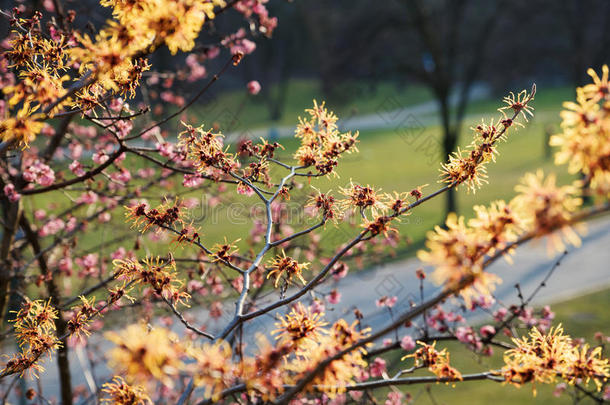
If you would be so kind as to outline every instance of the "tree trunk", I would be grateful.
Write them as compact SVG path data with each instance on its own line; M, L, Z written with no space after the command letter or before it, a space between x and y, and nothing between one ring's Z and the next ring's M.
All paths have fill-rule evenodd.
M24 231L25 235L35 254L42 274L46 279L45 283L53 306L59 310L58 318L55 321L56 331L58 338L66 335L68 331L67 324L59 307L60 301L60 291L52 272L47 263L46 258L42 251L37 235L32 228L28 220L25 216L21 216L20 221L21 229ZM58 350L58 354L57 359L62 405L72 405L73 401L69 355L68 341L69 337L66 337L61 340L62 345Z
M447 92L439 96L439 102L441 110L441 118L443 130L443 138L442 142L443 146L443 153L445 161L448 161L449 155L454 152L457 144L457 132L452 129L450 111L448 92ZM451 212L457 212L457 196L454 188L452 188L445 193L445 217Z

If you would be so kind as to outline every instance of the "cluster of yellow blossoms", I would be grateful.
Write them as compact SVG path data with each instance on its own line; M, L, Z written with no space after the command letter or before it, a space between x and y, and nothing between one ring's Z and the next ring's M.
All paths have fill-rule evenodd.
M449 381L462 379L461 373L456 369L450 365L450 355L446 348L439 351L436 348L436 342L429 344L418 342L421 347L416 350L411 354L404 356L401 360L412 357L415 361L414 367L427 367L429 371L436 375L440 379L445 379Z
M327 110L323 102L320 106L314 99L314 105L312 109L306 109L310 117L305 118L299 117L299 123L295 131L295 136L301 139L301 145L294 154L294 158L299 162L299 164L306 167L313 166L319 174L324 175L332 173L337 164L339 159L343 153L350 153L358 150L355 146L357 141L358 133L352 134L351 132L341 133L338 128L337 123L338 117L331 111Z
M206 19L211 19L215 17L214 11L215 7L222 7L226 5L224 0L142 0L138 1L114 0L101 0L101 5L113 8L113 15L121 24L122 33L137 42L139 51L152 44L164 43L174 55L178 50L188 51L194 47L194 41L198 35Z
M551 137L550 144L559 147L559 151L556 155L556 164L568 164L568 170L572 173L582 172L586 177L594 194L604 197L610 196L610 98L609 71L608 65L603 65L601 79L592 68L588 70L588 74L593 78L593 82L577 89L576 102L564 102L565 110L561 112L562 121L561 126L562 132Z
M109 404L120 404L143 405L150 405L152 402L142 386L132 386L126 383L124 379L118 376L115 376L112 381L103 385L102 391L104 395L101 400L102 403Z
M532 114L533 107L529 104L533 101L535 93L535 85L529 94L525 89L516 95L512 93L503 100L507 105L499 109L502 114L496 121L489 124L482 123L473 128L474 136L472 142L466 150L459 149L448 158L448 162L442 165L441 172L442 181L454 187L464 184L469 191L475 191L487 182L486 166L489 162L494 161L497 154L497 142L507 138L509 130L517 126L524 126L515 120L521 115L527 122L527 116ZM505 109L513 112L511 116L506 115Z
M152 381L159 381L171 388L177 376L184 372L193 376L195 386L205 388L205 396L217 401L224 390L241 382L245 384L248 395L266 400L272 400L282 393L285 385L296 382L310 371L321 361L354 344L366 336L368 329L360 330L356 321L350 325L343 320L336 321L328 330L322 314L312 313L311 309L299 305L276 323L277 345L271 345L262 335L258 339L258 348L253 356L240 356L239 360L234 360L234 354L229 345L223 341L198 345L180 341L175 334L161 327L151 327L143 324L131 325L120 333L110 332L105 336L117 345L109 353L110 363L117 372L123 374L128 383L139 387L131 388L122 378L118 378L104 390L112 397L131 395L144 403L147 399L145 387L153 388ZM331 397L343 391L348 384L353 383L362 375L367 364L364 349L358 349L331 363L329 367L309 384L309 389L323 390Z
M597 347L591 350L587 344L579 346L567 335L563 334L563 329L560 325L544 334L534 327L530 332L529 337L524 337L520 339L512 339L517 347L504 352L505 367L501 370L506 382L517 386L521 386L527 383L554 383L559 377L571 384L578 383L588 384L590 380L594 382L598 390L610 376L610 366L607 359L602 358L602 347Z
M23 373L28 370L34 375L44 370L38 361L41 357L46 356L51 357L52 353L60 347L61 343L55 333L56 328L55 322L58 317L58 311L50 305L50 300L46 301L38 300L32 301L26 300L22 305L21 309L17 312L14 321L14 329L21 351L8 359L3 368L1 374Z
M418 256L424 263L434 266L433 280L451 290L459 291L468 304L475 298L490 295L501 280L497 275L484 271L487 259L501 253L508 258L512 252L511 245L522 237L537 237L549 235L549 247L562 252L565 248L564 241L579 246L580 239L573 229L574 213L580 208L582 201L579 189L573 185L557 186L554 175L544 176L542 171L524 175L520 184L516 186L517 195L508 203L501 201L492 202L489 207L481 206L474 206L475 217L466 222L465 217L449 214L444 228L437 226L434 231L430 232L426 244L427 250L418 251Z
M136 260L128 259L118 259L113 262L116 280L117 279L122 281L124 290L131 286L139 285L152 288L155 293L174 304L185 304L190 299L190 295L182 289L184 284L177 276L175 261L171 260L164 260L158 257L154 258L147 257L142 263Z
M107 92L134 97L143 73L151 68L145 57L161 45L166 45L172 53L191 50L206 19L214 19L214 8L227 6L223 0L145 0L139 1L101 0L103 6L112 7L115 20L111 20L93 37L75 32L72 39L67 31L49 39L37 28L41 16L37 14L30 20L17 18L12 35L11 48L5 53L14 68L19 70L19 82L13 86L7 86L2 91L9 96L9 105L14 111L7 110L5 117L0 117L0 138L4 141L16 141L26 146L41 132L43 119L51 118L65 106L84 111L95 108ZM78 74L72 79L69 74L72 67L78 67ZM66 82L75 90L68 92Z
M434 231L429 233L426 245L429 250L418 252L418 256L424 263L436 266L433 275L433 280L449 289L460 291L468 306L472 299L482 295L490 295L500 280L496 275L484 271L484 262L486 257L500 251L517 239L518 232L522 229L521 221L512 208L502 201L495 201L489 207L479 206L475 207L476 217L466 222L464 217L459 217L454 214L450 214L446 221L446 229L437 226Z
M310 263L300 263L291 257L287 256L283 250L281 255L279 255L270 261L271 271L268 273L267 278L275 276L274 285L277 288L281 280L284 280L285 285L290 284L296 277L304 286L306 282L302 275L303 270L307 269Z
M186 156L194 165L198 172L208 175L213 175L216 171L220 171L224 173L229 173L240 167L234 155L228 152L224 146L222 134L218 134L207 131L200 127L195 128L187 124L183 125L187 128L179 134L180 141L179 145L185 150Z

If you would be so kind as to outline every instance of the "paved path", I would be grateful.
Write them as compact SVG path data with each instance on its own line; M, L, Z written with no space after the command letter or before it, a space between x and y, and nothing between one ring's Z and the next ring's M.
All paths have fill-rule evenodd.
M436 125L440 122L438 116L438 103L434 100L411 106L403 107L393 97L389 97L377 107L375 112L367 114L354 116L340 116L338 124L341 131L359 131L381 129L393 129L417 127ZM270 136L271 128L259 128L245 131L241 130L226 134L227 142L232 142L242 137L246 136L252 139L266 138ZM295 126L280 126L273 129L276 137L281 138L294 136ZM471 101L479 100L488 96L488 90L483 86L476 86L471 90L470 97ZM457 93L450 97L449 103L453 106L457 104Z

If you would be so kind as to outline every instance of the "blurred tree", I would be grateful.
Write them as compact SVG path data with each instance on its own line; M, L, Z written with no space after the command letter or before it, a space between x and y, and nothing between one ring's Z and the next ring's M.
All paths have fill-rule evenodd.
M473 86L482 70L493 37L492 33L506 1L487 2L467 0L447 0L428 2L417 0L401 0L399 9L403 12L392 13L391 29L404 34L409 50L401 49L404 53L398 70L417 79L430 88L438 103L443 132L442 155L447 156L455 150ZM446 213L455 212L457 208L455 191L451 190L446 197Z

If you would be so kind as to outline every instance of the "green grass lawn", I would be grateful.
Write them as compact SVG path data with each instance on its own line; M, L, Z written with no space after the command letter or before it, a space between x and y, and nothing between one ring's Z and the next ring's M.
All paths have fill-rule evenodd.
M537 396L533 397L531 385L519 388L490 381L471 381L457 384L453 387L445 384L434 384L430 386L434 400L428 394L425 386L403 387L403 392L408 392L416 398L415 405L435 405L448 404L455 405L478 404L510 405L515 404L572 404L572 398L566 394L558 398L552 395L555 385L537 385ZM593 346L597 343L594 339L595 332L601 332L605 335L610 335L610 313L606 310L610 305L610 290L603 290L553 305L552 308L556 314L554 325L561 323L565 332L574 338L583 338ZM439 342L436 347L447 347L451 354L451 363L463 373L474 373L501 367L503 363L501 353L496 348L493 357L479 357L464 349L458 343L446 344ZM585 404L592 403L591 399L580 402ZM430 375L426 370L417 375ZM396 354L397 359L402 354Z

